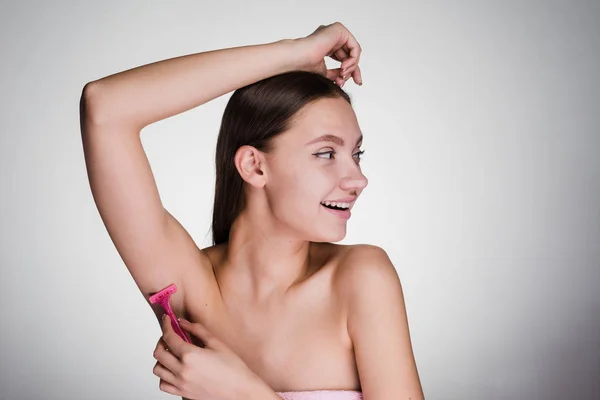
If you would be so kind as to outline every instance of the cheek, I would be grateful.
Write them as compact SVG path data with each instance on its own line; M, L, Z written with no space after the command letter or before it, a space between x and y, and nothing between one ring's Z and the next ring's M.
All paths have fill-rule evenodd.
M269 194L271 206L278 217L288 220L309 217L313 216L320 211L320 202L328 196L336 195L337 176L333 165L303 156L292 155L287 157L283 155L272 161L270 168L270 187Z
M293 204L295 209L298 213L303 214L310 210L310 206L316 204L321 200L321 196L323 192L323 184L319 178L312 172L305 169L298 169L287 176L282 185L283 190L279 199L288 204Z
M271 195L272 203L276 213L281 216L286 215L286 219L293 218L291 219L303 218L314 214L319 210L320 202L332 191L329 177L321 172L303 165L296 168L288 168L285 173L277 175L277 181L272 187Z

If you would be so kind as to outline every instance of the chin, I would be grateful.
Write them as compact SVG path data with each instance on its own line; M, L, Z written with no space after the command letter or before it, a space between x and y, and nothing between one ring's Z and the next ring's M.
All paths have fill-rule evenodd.
M310 232L312 233L310 241L315 242L338 242L344 239L346 235L346 230L345 226L343 227L329 228L328 230L324 230L319 232Z

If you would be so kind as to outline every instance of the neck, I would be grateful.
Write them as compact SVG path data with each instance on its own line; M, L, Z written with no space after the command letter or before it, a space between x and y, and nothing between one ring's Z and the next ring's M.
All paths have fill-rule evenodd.
M241 296L248 302L257 304L273 300L278 301L297 283L303 281L308 275L310 268L310 242L299 238L275 223L270 215L263 215L259 212L245 211L238 216L231 228L222 266L224 284L235 288L236 297Z

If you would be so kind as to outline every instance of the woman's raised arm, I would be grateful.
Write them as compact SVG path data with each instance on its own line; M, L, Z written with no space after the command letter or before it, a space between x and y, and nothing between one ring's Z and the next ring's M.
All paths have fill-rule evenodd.
M341 85L351 76L358 84L362 84L358 64L361 48L350 32L338 22L327 26L321 26L307 37L296 39L286 39L271 43L215 50L173 58L149 64L114 74L87 84L83 90L89 117L100 123L105 121L126 123L139 129L152 123L180 113L198 106L236 89L275 75L295 70L305 70L320 73ZM323 58L328 55L342 63L341 68L327 71Z
M327 27L321 27L307 38L282 40L273 43L217 50L174 58L142 66L108 76L85 85L80 104L82 142L89 181L96 205L111 238L137 285L146 298L171 283L176 283L182 293L172 298L176 313L184 311L185 282L194 281L206 285L206 294L210 288L209 280L214 278L209 260L197 247L187 232L171 214L163 207L151 169L140 139L140 131L147 125L193 108L231 91L271 76L295 70L305 70L323 73L342 84L339 70L326 71L323 59L330 52L334 58L343 59L355 79L358 72L357 42L341 24L333 24ZM158 318L163 311L155 309ZM197 274L191 280L190 274Z
M302 62L301 47L296 40L287 39L271 43L223 49L188 55L160 61L128 70L88 83L84 90L84 94L88 118L92 118L96 123L124 124L139 130L152 123L183 112L198 106L236 89L277 74L300 69Z

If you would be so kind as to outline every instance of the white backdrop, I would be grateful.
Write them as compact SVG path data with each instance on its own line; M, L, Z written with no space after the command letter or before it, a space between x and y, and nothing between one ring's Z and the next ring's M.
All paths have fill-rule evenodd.
M341 20L355 35L364 49L361 64L365 85L359 87L350 82L344 88L351 94L365 139L363 169L370 182L355 208L344 243L368 243L383 246L396 266L403 285L415 355L426 399L600 399L600 144L600 2L588 1L319 2L273 1L254 2L18 2L0 5L0 189L0 290L4 307L0 346L0 399L167 399L152 372L152 351L162 331L112 244L95 207L87 179L79 130L78 101L85 82L140 65L184 54L305 36L321 25ZM219 124L229 94L203 106L146 128L141 134L166 208L181 221L201 248L210 245L209 233L214 184L214 153Z

